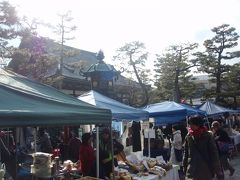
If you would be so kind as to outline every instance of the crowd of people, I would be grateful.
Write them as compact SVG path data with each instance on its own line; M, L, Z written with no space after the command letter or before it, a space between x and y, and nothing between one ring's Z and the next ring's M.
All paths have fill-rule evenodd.
M155 138L150 138L150 157L154 158L158 156L163 156L163 159L167 162L178 165L181 167L179 171L180 178L184 178L187 180L210 180L216 176L219 180L223 179L227 169L229 172L228 176L233 176L235 170L229 162L229 158L234 147L227 131L225 121L219 119L210 121L206 127L206 121L200 116L193 116L188 118L187 125L182 124L173 125L169 125L164 128L160 126L155 127L150 123L149 128L155 130ZM67 144L66 143L67 149L64 147L63 138L57 146L52 143L53 142L49 135L44 128L39 128L38 130L36 142L36 150L40 152L53 153L56 148L60 148L59 156L62 161L69 159L79 164L79 171L85 176L96 176L96 134L88 132L83 134L80 140L73 131L72 131ZM128 138L125 145L121 144L117 139L114 134L111 135L109 128L102 128L100 132L99 149L99 174L100 178L110 177L114 166L117 166L118 158L125 160L124 147L132 144L134 136L133 132ZM17 150L13 151L10 146L6 146L6 145L3 135L0 134L0 142L2 162L6 163L6 167L13 179L16 179L16 170L11 169L9 163L13 163L13 152L17 153ZM144 138L143 155L148 157L148 140ZM141 135L141 130L139 130L139 124L136 123L134 132ZM139 147L134 149L138 151ZM137 146L140 144L135 142Z
M84 176L89 176L96 177L96 150L95 152L96 144L96 134L88 132L83 134L81 140L77 137L72 130L69 141L67 145L67 149L63 149L62 144L59 145L60 149L60 156L66 156L64 157L60 157L63 161L68 159L75 163L79 164L78 170ZM109 177L112 172L112 166L113 168L112 160L117 167L117 162L116 155L122 152L124 148L122 144L115 139L117 138L113 138L113 155L112 152L111 136L109 128L103 128L100 133L99 152L99 178ZM38 136L37 143L38 151L42 152L51 153L52 149L51 142L48 134L41 127L38 132Z
M181 166L179 173L181 178L185 178L187 180L203 180L201 179L211 180L216 176L218 180L223 180L227 169L229 172L228 176L233 176L235 169L229 164L229 158L233 149L232 141L228 134L224 129L225 125L220 119L211 122L211 126L210 128L206 126L206 121L200 116L194 116L187 119L188 126L176 125L171 125L171 134L169 131L169 127L164 129L161 127L155 127L156 138L150 140L151 157L163 156L164 161ZM99 147L100 147L100 177L109 177L113 166L112 161L114 158L114 166L118 165L114 155L118 154L124 151L124 146L118 142L115 138L113 138L114 156L111 153L110 130L104 129L101 135ZM82 141L83 140L82 144L85 144L85 137L87 137L87 146L80 146L80 161L82 165L82 170L85 176L86 175L94 176L96 174L94 167L96 167L95 162L95 154L92 145L93 137L88 133L83 135ZM148 157L148 146L145 139L145 145L143 149L143 155ZM170 147L165 147L166 140L170 142ZM87 162L86 168L83 165ZM149 128L154 128L151 124Z
M188 122L189 127L188 129L188 133L185 138L183 145L183 158L181 162L183 168L183 172L186 178L184 179L203 180L201 179L210 180L215 177L220 180L223 179L226 174L224 174L224 170L229 170L229 176L233 176L235 169L230 165L229 161L229 157L233 149L233 144L231 139L227 133L223 128L224 126L220 123L223 121L213 121L211 124L211 130L204 126L204 121L202 117L199 116L189 117ZM173 149L177 148L176 141L180 144L182 140L179 136L174 135L175 139L173 142ZM172 151L171 155L173 158L177 156L176 151ZM175 130L173 130L173 134L177 134ZM173 155L175 152L175 156ZM177 163L173 161L171 162Z
M207 122L203 117L199 116L193 116L188 118L187 123L189 125L183 126L178 124L163 128L161 127L155 127L156 132L156 138L150 140L150 155L153 159L158 156L163 156L164 160L173 164L179 165L181 169L179 173L181 179L185 178L186 179L200 180L204 179L209 180L215 177L220 180L225 178L229 170L229 176L233 176L235 170L229 162L229 158L230 159L235 147L233 141L230 137L228 131L229 127L224 120L227 116ZM143 156L148 156L148 146L146 142L143 151ZM170 146L166 147L167 146L163 145L169 141ZM150 128L153 128L150 124ZM170 129L171 127L171 133L169 129ZM235 121L236 124L238 121Z

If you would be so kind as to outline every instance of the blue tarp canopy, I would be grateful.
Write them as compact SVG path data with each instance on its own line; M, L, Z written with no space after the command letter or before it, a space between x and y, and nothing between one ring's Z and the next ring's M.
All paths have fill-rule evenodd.
M117 121L128 120L133 120L137 121L142 120L148 120L149 116L149 113L146 111L132 107L112 99L105 96L99 93L92 90L78 97L79 100L86 102L95 106L99 108L110 109L112 112L112 119Z
M0 127L32 126L47 126L69 125L92 124L111 124L111 112L110 110L98 108L88 104L79 100L74 97L67 95L61 92L54 88L32 81L22 76L6 70L0 69Z
M201 115L205 116L205 112L202 111L197 109L193 108L190 106L183 104L179 104L175 102L171 101L167 101L163 102L154 104L150 104L143 109L149 112L149 116L154 118L155 120L155 124L158 125L169 124L178 123L185 120L187 116L196 115Z
M238 111L229 109L215 104L209 101L207 101L200 106L197 108L199 109L205 112L207 112L205 113L209 116L213 116L220 115L227 112L234 114L234 113L238 113Z

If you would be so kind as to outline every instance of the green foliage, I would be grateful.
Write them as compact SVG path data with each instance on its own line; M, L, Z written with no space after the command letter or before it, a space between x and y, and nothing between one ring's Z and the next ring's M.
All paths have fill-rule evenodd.
M212 30L215 34L215 36L211 39L204 41L204 45L206 49L206 51L201 53L201 52L197 53L198 58L201 63L199 70L207 73L211 75L216 81L216 88L215 93L217 97L216 100L217 101L219 100L221 92L222 92L223 75L230 70L231 66L228 65L223 63L223 60L230 60L236 57L238 57L238 52L234 52L226 51L238 45L237 41L238 41L239 36L236 32L235 33L236 29L227 24L223 24L223 25L216 27L215 26Z
M6 1L2 1L1 3L0 1L0 52L1 58L5 58L5 57L9 58L13 54L14 48L9 43L9 41L15 39L19 34L18 28L19 22L19 20L17 16L15 8Z
M8 67L12 69L13 71L38 81L43 81L48 71L57 61L56 62L56 57L49 55L47 49L48 49L47 44L47 39L40 37L35 36L31 36L27 37L25 36L22 40L18 51L14 53L13 60L9 63Z
M150 91L149 92L149 104L159 103L162 99L163 101L162 95L161 97L160 91L156 88L155 88Z
M193 58L193 50L197 47L197 43L191 44L186 44L170 46L166 53L161 55L157 55L157 59L155 62L155 70L156 74L155 76L156 80L155 84L158 88L160 97L165 100L175 100L176 102L180 102L180 99L190 97L193 92L195 88L194 84L190 80L192 75L188 75L191 68L197 65L197 60Z
M119 63L115 65L119 68L126 74L126 76L130 76L133 74L135 75L137 80L140 85L145 96L145 100L144 101L141 105L146 105L148 102L149 97L148 96L148 91L146 85L147 84L149 83L149 79L148 74L151 70L147 69L145 64L147 60L148 56L148 52L146 52L144 43L138 41L134 41L134 42L127 43L122 47L117 50L117 55L113 59Z
M37 36L36 29L38 22L34 19L30 24L25 16L22 20L17 16L15 8L5 1L2 2L0 2L0 13L1 11L0 20L0 52L3 59L5 57L14 59L8 64L9 68L18 73L29 77L35 79L39 80L43 77L47 70L46 69L49 63L48 58L46 54L46 49L43 38L38 38ZM14 46L9 46L10 41L16 41L17 37L22 37L22 41L29 39L29 44L28 48L23 47L17 48L12 47Z
M134 73L134 69L133 66L134 66L140 71L144 71L145 69L145 64L147 60L148 56L148 53L144 50L146 49L144 43L138 41L134 41L134 42L127 43L122 47L117 50L117 55L113 57L115 58L113 60L117 61L120 64L116 64L122 71L129 75L133 74Z
M223 83L222 89L224 93L225 91L225 96L229 97L229 96L233 97L234 96L239 96L240 94L240 63L236 63L238 64L233 65L230 70L226 73L224 75L222 79Z
M179 83L181 95L181 98L185 99L189 99L193 97L197 87L197 85L191 81L192 79L192 75L190 75L184 74L186 75L182 75L182 76Z
M14 71L39 81L46 81L46 77L51 69L53 68L55 69L60 63L60 72L63 66L63 61L65 57L75 56L77 51L63 45L68 40L73 39L73 37L67 37L72 31L76 30L76 26L70 26L69 24L72 19L70 16L70 12L66 12L68 13L58 15L60 18L60 22L55 26L50 25L36 19L34 19L30 22L26 17L23 18L22 23L21 36L23 37L18 51L16 52L12 61L10 62L9 67L13 69ZM60 36L61 41L57 41L61 44L55 43L49 39L40 37L37 33L37 29L38 25L41 25L49 28L53 28L55 33ZM59 81L59 79L53 79L49 81L49 78L47 83L52 84L52 82Z
M157 59L155 62L155 68L157 69L154 69L156 73L155 77L156 79L155 85L157 86L159 91L159 95L161 96L161 99L168 100L173 100L173 96L175 75L176 66L175 65L175 61L173 57L170 53L168 53L161 55L157 55Z

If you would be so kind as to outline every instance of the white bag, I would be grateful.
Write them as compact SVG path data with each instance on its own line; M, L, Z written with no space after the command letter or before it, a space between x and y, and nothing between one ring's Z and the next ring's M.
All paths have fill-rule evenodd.
M5 173L6 171L5 164L4 163L0 163L0 180L3 180L4 178Z

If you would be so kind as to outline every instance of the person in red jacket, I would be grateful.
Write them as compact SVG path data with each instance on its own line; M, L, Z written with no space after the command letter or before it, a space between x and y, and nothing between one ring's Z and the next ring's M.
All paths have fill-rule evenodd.
M92 135L89 133L84 133L82 137L82 143L80 147L80 155L79 153L80 159L80 164L83 175L86 176L90 174L91 170L91 169L95 167L93 167L95 159L95 153L93 148L91 144L92 144Z

